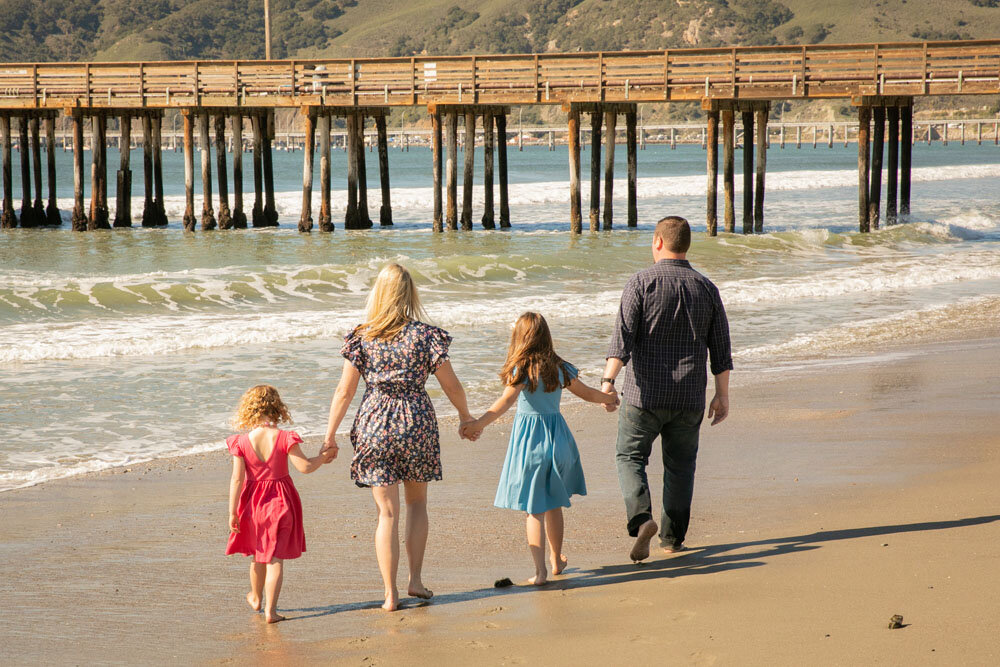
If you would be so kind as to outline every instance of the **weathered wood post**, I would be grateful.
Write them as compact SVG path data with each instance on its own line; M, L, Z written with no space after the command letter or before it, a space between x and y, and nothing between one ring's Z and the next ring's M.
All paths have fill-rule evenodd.
M302 207L298 228L299 232L309 232L313 229L312 208L312 185L314 176L313 161L315 138L315 114L308 108L303 107L301 111L303 119L304 132L303 171Z
M242 166L243 152L243 118L241 114L235 112L231 117L231 128L233 147L233 169L234 205L232 213L233 227L237 229L247 229L247 218L244 208L243 183L243 170Z
M462 211L460 221L462 230L472 230L472 198L474 173L476 118L475 112L470 111L465 113L464 140L463 146L464 160Z
M335 229L332 221L331 202L331 167L330 146L331 118L328 113L323 113L318 120L320 163L320 173L321 205L319 217L319 230L325 232L331 232Z
M253 228L265 227L269 225L264 213L263 194L263 175L262 162L264 126L265 122L261 114L255 114L251 116L253 170L254 186L254 201L251 218Z
M386 121L384 114L375 116L381 192L380 226L393 226L390 193L390 186Z
M497 138L497 158L499 194L499 228L504 229L511 228L510 219L508 189L507 148L506 109L495 115Z
M35 221L37 225L46 225L45 209L42 200L42 180L41 157L40 128L39 119L37 115L33 115L29 121L30 136L32 159L32 167L34 179L34 192L33 215Z
M364 137L365 127L365 118L363 113L358 113L356 129L358 150L356 154L358 163L357 167L358 171L358 218L360 228L367 229L371 228L373 224L370 218L368 203L367 178L367 173L365 153L366 146Z
M908 218L910 211L911 177L911 157L913 140L912 119L912 102L900 109L901 131L902 142L900 148L900 181L899 214L904 219Z
M886 202L886 217L887 225L896 225L898 216L897 207L898 159L899 155L899 109L896 105L887 109L888 119L888 164Z
M36 225L32 200L32 188L30 164L29 122L27 116L20 116L19 121L19 141L18 145L21 169L22 204L20 214L20 225L24 228L35 227ZM96 148L94 154L96 160Z
M493 114L489 111L485 111L483 115L484 185L484 211L481 223L485 229L495 229L494 192L494 125Z
M141 223L143 227L152 227L158 224L155 208L153 193L153 164L152 123L150 114L146 113L142 117L143 145L144 204ZM185 114L186 132L190 124L190 118Z
M637 138L636 134L637 114L633 107L631 111L626 112L625 116L626 122L627 166L627 227L637 227L638 216L637 209Z
M272 152L272 145L275 134L274 123L274 110L269 110L262 120L262 162L265 203L263 213L268 226L278 226L278 215L276 210Z
M756 138L757 148L756 171L754 202L754 233L763 233L763 228L766 161L769 110L766 108L756 111Z
M345 118L346 124L347 161L348 165L347 173L348 190L347 204L345 218L345 229L360 229L358 214L358 160L357 155L359 151L357 127L358 121L358 114L351 112Z
M869 202L869 230L876 230L880 228L881 187L883 160L884 156L885 108L880 106L874 108L874 126L873 143L871 151Z
M155 225L164 227L168 223L165 211L163 176L162 165L162 115L154 114L151 119L152 135L152 149L154 196Z
M74 190L74 206L71 219L71 223L73 231L83 231L87 229L88 222L84 206L84 156L83 117L81 113L75 112L73 116Z
M3 196L2 215L0 215L0 228L6 229L15 228L18 222L12 203L12 162L11 158L12 148L10 115L0 115L0 132L2 132Z
M209 117L207 112L203 112L198 115L199 125L199 137L201 161L201 177L203 188L203 206L201 224L202 230L212 230L216 228L216 221L212 201L213 197L212 190L211 145L209 130Z
M707 232L709 236L717 236L717 192L718 170L718 129L719 111L714 109L708 112L706 145L707 155L707 186L706 219Z
M449 229L457 230L457 111L447 111L446 182L447 197L446 210L446 223Z
M432 157L433 201L433 215L432 228L434 232L443 232L442 192L442 159L441 155L442 143L441 115L436 109L431 113L432 133L431 139Z
M614 157L616 137L616 131L617 111L607 111L604 116L604 121L606 130L605 139L605 160L603 230L609 230L613 228L613 190L614 168Z
M92 159L92 186L91 213L87 230L110 229L107 201L106 137L106 116L102 113L93 116Z
M114 228L132 227L131 210L131 174L130 163L131 117L127 114L122 114L120 118L120 165L117 173L116 190L116 210L113 226Z
M575 234L582 233L581 195L580 186L580 132L579 128L580 116L579 108L571 104L568 114L568 145L570 180L570 214L571 232Z
M724 228L727 233L735 233L735 217L734 202L735 192L734 169L734 158L735 148L734 144L735 120L735 111L731 109L721 111L723 126L723 174L724 196Z
M224 230L232 228L233 224L228 198L228 172L226 156L227 151L225 137L225 116L222 112L214 117L214 132L218 186L219 204L218 227Z
M753 233L754 192L753 185L754 157L754 111L742 111L743 137L743 234Z
M56 187L57 183L56 170L55 116L50 115L45 118L45 128L47 148L48 186L48 205L46 209L46 223L51 226L60 226L63 222L58 208Z
M183 228L187 231L194 231L196 227L196 219L194 211L194 162L193 111L185 110L182 117L183 123L184 184L185 188L185 210L182 220ZM151 210L151 177L150 173L151 153L145 149L149 142L144 142L144 160L146 164L146 177L145 181L146 193L146 210ZM144 132L148 126L148 118L144 117L143 122ZM147 226L146 219L147 214L144 210L143 219L143 226Z
M591 111L591 140L590 173L590 195L589 208L590 230L595 231L599 230L600 216L600 196L601 140L603 113L600 109L600 104Z
M869 231L869 146L871 115L871 107L861 106L858 110L859 121L858 138L858 176L859 190L858 194L859 200L859 231L864 233Z

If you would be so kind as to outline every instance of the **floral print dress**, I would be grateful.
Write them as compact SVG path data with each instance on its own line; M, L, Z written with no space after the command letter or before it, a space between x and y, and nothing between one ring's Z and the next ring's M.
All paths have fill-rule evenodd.
M433 405L424 387L426 381L448 358L448 348L452 339L445 330L417 321L411 321L391 341L365 340L356 329L346 336L341 353L359 372L367 385L350 433L354 454L351 466L351 478L361 487L394 485L404 481L428 482L442 479L438 425Z

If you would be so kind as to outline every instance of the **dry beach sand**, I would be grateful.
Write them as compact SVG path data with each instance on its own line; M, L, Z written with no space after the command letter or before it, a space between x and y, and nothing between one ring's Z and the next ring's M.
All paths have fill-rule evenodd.
M858 359L853 364L782 367L757 377L735 376L731 416L722 426L704 427L688 552L668 557L657 550L641 567L627 561L629 546L613 463L615 420L598 407L567 402L565 412L581 448L590 494L568 510L566 551L571 568L543 589L491 587L500 576L519 581L532 574L520 514L491 507L510 423L501 423L474 444L459 441L449 424L443 435L445 481L431 486L431 534L424 580L437 594L429 605L410 600L398 614L379 611L381 587L373 552L374 507L369 492L352 486L344 458L310 476L294 476L305 506L308 553L288 566L280 607L290 620L270 627L244 605L247 560L223 557L229 460L223 453L148 463L0 494L0 553L6 568L1 580L0 653L5 664L166 663L504 664L809 664L992 665L1000 662L1000 505L995 481L1000 477L1000 341L996 337L943 343ZM658 499L660 460L655 455L649 472ZM887 629L893 614L903 614L905 628Z

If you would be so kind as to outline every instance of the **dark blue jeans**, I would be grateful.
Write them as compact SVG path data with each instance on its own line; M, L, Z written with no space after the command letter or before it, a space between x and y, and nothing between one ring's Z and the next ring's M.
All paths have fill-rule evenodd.
M664 468L662 500L663 505L659 534L662 546L678 546L684 541L689 523L700 428L704 413L700 411L661 409L646 410L623 402L620 409L616 453L617 470L628 517L628 535L635 537L640 526L653 517L646 469L654 440L660 436Z

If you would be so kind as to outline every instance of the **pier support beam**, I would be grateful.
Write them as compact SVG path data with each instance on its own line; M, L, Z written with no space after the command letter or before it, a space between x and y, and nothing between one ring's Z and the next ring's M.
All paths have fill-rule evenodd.
M12 146L10 117L3 114L0 118L0 133L2 133L2 165L3 195L2 214L0 214L0 228L6 229L15 228L18 221L12 203L12 166L11 161Z
M276 210L272 153L272 145L274 137L274 111L270 109L262 120L262 164L264 188L264 216L267 226L278 226L278 215Z
M709 110L708 116L706 144L707 156L707 190L706 213L706 225L708 236L717 236L717 193L718 171L718 132L719 110Z
M231 116L231 127L233 146L233 169L234 203L232 214L233 227L237 229L247 229L247 217L244 209L242 160L243 156L243 117L237 112Z
M154 193L155 226L166 226L168 223L165 211L162 159L162 115L154 114L151 119L152 131L152 150Z
M213 195L212 191L211 142L209 132L209 116L206 111L198 115L199 127L199 138L201 162L201 177L203 188L203 207L200 227L204 230L212 230L216 228L216 221L212 203Z
M724 193L724 227L726 232L735 233L735 217L734 202L735 192L734 169L734 153L735 111L728 109L721 112L723 124L723 171Z
M74 188L74 206L71 221L73 231L86 231L88 222L84 207L84 173L83 116L79 113L74 113L73 118Z
M754 233L763 233L765 180L766 170L766 162L769 110L763 109L754 112L756 116L756 139L757 147L756 170L754 201Z
M132 227L131 210L131 180L130 157L131 129L131 117L127 114L123 114L120 118L120 163L116 181L116 210L113 227L118 228Z
M899 107L890 107L886 110L888 117L888 153L887 176L886 205L886 223L891 226L897 224L898 210L897 204L899 141Z
M434 232L443 232L442 192L442 159L441 155L442 145L442 138L441 115L439 111L434 111L430 114L432 127L431 145L432 151L433 202L433 216L432 227Z
M881 193L882 170L884 156L885 114L885 107L875 107L873 111L874 126L870 172L869 207L869 230L876 230L880 228Z
M499 228L506 229L511 228L509 207L508 190L507 143L506 117L509 110L504 108L494 114L497 136L497 158L499 194Z
M858 177L859 189L858 193L859 209L859 231L864 233L869 231L869 146L871 119L871 107L861 106L858 110L859 123L858 134Z
M446 188L447 192L446 221L447 227L453 230L457 229L457 112L449 111L446 116L447 129L446 146Z
M613 228L613 191L614 169L614 157L616 138L616 132L617 112L609 111L604 114L605 131L605 147L606 153L605 158L603 230L609 230Z
M20 224L22 228L36 227L36 223L32 199L32 189L30 161L29 119L25 116L19 117L19 140L18 144L21 167L22 202L20 214ZM97 159L95 150L95 160Z
M312 186L314 174L313 163L315 136L315 116L308 108L302 108L304 136L303 167L302 209L298 226L298 232L309 232L313 229L312 208Z
M743 230L744 234L752 233L753 229L754 192L753 185L754 145L754 111L742 111L743 137Z
M220 229L227 230L233 227L233 222L228 199L228 172L226 155L227 151L225 136L225 115L219 112L214 119L214 127L219 203L218 225Z
M157 220L153 192L153 164L152 119L148 114L142 116L143 144L144 203L141 223L143 227L152 227L157 225ZM189 116L184 115L186 132L191 121Z
M386 120L384 114L375 116L381 193L381 203L379 215L381 226L393 226L391 204L387 138Z
M256 114L251 117L253 174L254 184L254 201L251 218L251 223L254 228L267 227L268 223L263 209L263 171L262 166L263 136L266 121L261 115Z
M494 192L494 124L492 112L486 111L483 116L484 154L484 212L481 221L483 228L491 230L495 229Z
M627 227L637 227L638 216L637 209L637 138L636 134L637 116L636 111L629 111L625 112L626 126L627 166Z
M462 212L460 221L462 230L472 230L472 199L474 174L476 115L473 111L465 112L465 127L463 148L464 158L463 187Z
M319 217L319 230L325 232L332 232L334 228L331 209L331 167L330 146L331 118L327 113L318 118L320 165L320 173L321 205Z
M591 140L592 150L590 164L590 200L589 205L590 231L599 231L600 215L600 180L601 158L601 127L603 114L598 108L591 112Z
M345 216L345 229L351 230L360 228L358 212L358 159L357 155L359 151L358 140L357 124L359 116L355 113L349 113L346 117L347 181L347 204Z
M191 112L185 111L182 118L183 122L183 145L185 200L185 210L182 221L183 227L186 231L194 231L196 226L196 220L194 212L194 155L193 124L194 120ZM144 141L144 158L146 170L145 186L146 190L146 210L151 210L151 177L150 173L151 159L151 150L146 149L148 143ZM144 131L148 132L148 118L144 117L143 122ZM146 219L147 215L144 210L143 221L143 226L147 226Z
M56 185L57 187L56 166L55 117L50 115L45 118L45 129L47 149L48 203L46 210L46 223L51 226L61 226L62 220L58 207Z
M568 115L568 145L570 180L570 213L571 233L578 234L582 232L581 195L580 188L580 132L579 128L580 118L580 111L575 107L571 106Z
M110 229L107 201L106 137L106 118L103 114L93 115L92 124L93 129L92 146L92 189L90 217L87 230L102 229Z
M40 130L40 121L38 116L32 116L29 121L29 125L32 160L32 166L34 181L34 192L33 215L36 224L42 226L47 224L45 213L45 209L42 199L42 172L41 153Z
M911 167L911 157L913 140L912 117L912 103L900 108L900 120L901 124L900 131L902 141L900 147L900 180L899 213L904 220L910 215Z
M367 181L367 173L365 153L366 146L364 137L365 127L365 117L364 113L358 113L356 129L358 149L356 153L357 158L358 182L358 219L360 228L368 229L373 226L369 213Z

